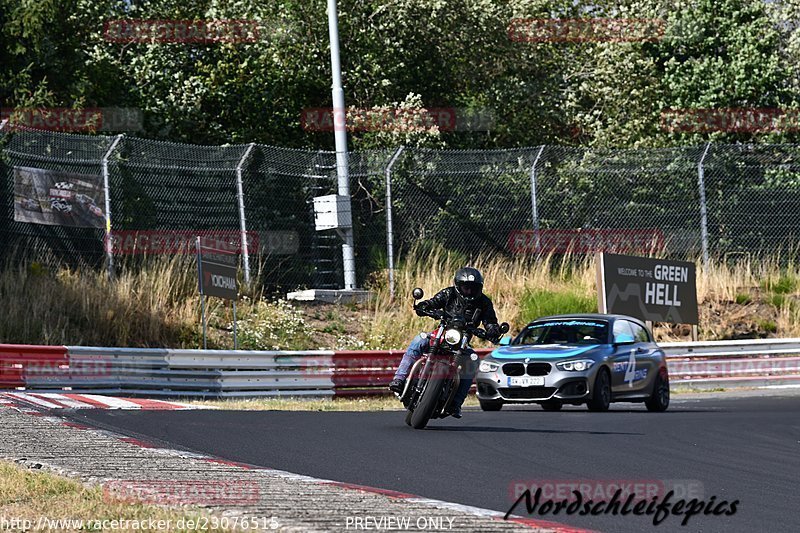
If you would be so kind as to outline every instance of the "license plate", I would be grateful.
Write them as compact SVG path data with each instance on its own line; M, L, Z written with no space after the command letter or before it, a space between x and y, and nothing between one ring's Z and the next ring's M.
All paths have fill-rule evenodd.
M544 376L538 376L536 377L508 377L508 386L520 386L524 387L535 386L544 386Z

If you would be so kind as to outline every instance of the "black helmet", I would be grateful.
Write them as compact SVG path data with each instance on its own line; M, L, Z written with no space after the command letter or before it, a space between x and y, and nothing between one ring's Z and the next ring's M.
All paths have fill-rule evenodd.
M484 280L480 271L472 267L463 267L457 271L454 277L454 285L458 293L467 300L471 301L481 296L483 288Z

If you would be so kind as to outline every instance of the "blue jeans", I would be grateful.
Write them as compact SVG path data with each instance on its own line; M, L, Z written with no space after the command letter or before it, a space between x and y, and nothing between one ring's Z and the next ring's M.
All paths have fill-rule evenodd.
M429 351L429 340L427 336L417 335L411 342L405 353L397 370L394 376L395 379L406 379L414 362L418 360L423 354ZM474 350L468 347L465 351L465 356L466 362L462 369L459 387L453 400L454 407L460 407L466 399L475 376L477 370L478 362L471 359Z

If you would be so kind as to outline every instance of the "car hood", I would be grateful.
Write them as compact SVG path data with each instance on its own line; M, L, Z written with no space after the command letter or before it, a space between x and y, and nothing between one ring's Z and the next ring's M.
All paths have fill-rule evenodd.
M527 358L541 360L557 360L575 357L581 355L594 355L594 353L604 351L608 349L608 345L598 345L580 346L564 344L554 344L552 345L546 345L506 346L494 350L490 355L493 359L500 360L510 360Z

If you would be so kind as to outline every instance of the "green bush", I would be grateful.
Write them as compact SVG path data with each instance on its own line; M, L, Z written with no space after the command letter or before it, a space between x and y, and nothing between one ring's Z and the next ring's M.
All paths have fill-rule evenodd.
M800 279L792 275L781 275L777 280L769 279L762 283L762 287L776 294L788 294L797 291L800 284Z
M274 302L262 301L255 302L251 315L239 321L239 336L241 349L264 350L305 350L315 348L313 330L304 320L302 310L296 308L286 301L280 299Z
M749 294L739 293L735 295L735 303L742 305L748 304L752 302L752 298Z
M765 320L761 319L757 323L759 329L769 333L777 333L777 325L774 321L770 320Z
M543 316L576 313L597 313L597 302L595 298L570 291L563 291L559 292L542 290L527 290L523 295L521 303L521 319L526 322Z

